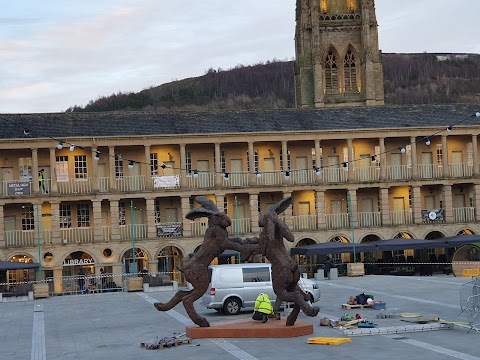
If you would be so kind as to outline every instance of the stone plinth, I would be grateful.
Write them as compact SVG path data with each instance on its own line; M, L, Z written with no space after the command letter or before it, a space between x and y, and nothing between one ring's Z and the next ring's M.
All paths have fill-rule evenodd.
M297 320L294 326L286 326L286 317L280 320L270 319L265 323L250 319L214 324L209 327L200 327L196 325L186 327L186 335L191 338L279 338L286 338L295 337L313 334L313 325Z

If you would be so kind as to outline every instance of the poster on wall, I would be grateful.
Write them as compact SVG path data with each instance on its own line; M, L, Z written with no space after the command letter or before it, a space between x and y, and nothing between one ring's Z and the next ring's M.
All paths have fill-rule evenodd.
M182 236L182 224L180 223L176 223L174 224L157 224L157 237L171 237Z
M56 162L55 166L55 170L56 174L57 182L66 182L69 180L68 169L68 162L62 161L60 162Z
M158 176L154 177L154 187L155 189L164 188L179 188L180 184L180 180L179 175L170 175L166 176Z
M28 182L32 181L32 169L31 158L19 158L19 180L23 182Z

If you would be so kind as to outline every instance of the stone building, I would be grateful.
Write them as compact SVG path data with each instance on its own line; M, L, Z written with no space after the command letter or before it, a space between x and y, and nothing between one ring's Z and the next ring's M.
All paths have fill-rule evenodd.
M433 239L467 233L480 234L480 149L478 145L479 117L470 117L477 110L468 106L444 106L363 107L355 108L251 111L191 112L153 113L149 112L32 114L2 115L2 130L0 137L0 260L43 262L43 278L77 275L81 266L87 274L98 273L102 267L109 273L121 274L146 267L152 272L168 272L173 279L183 282L180 274L174 271L201 245L207 224L206 218L190 222L184 217L194 204L194 196L203 195L215 201L219 209L227 212L232 220L231 236L251 237L259 233L258 221L259 213L286 196L293 195L293 205L284 212L284 219L295 235L295 246L333 241L362 242L402 237ZM24 272L11 272L8 281L26 281ZM393 253L396 258L414 256L413 249ZM61 283L55 283L55 291L63 292ZM352 237L351 218L356 229ZM431 254L443 255L442 248ZM37 175L43 168L43 175L40 180ZM348 254L342 260L350 261Z
M296 49L295 75L296 103L298 108L353 106L373 106L384 105L383 68L382 54L379 49L378 28L373 0L297 0L295 45Z

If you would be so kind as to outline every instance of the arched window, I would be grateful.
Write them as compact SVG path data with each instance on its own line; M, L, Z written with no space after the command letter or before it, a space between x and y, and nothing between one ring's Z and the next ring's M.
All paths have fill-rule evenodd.
M332 50L330 50L326 58L325 63L325 85L326 93L338 93L339 91L338 75L338 71L336 59L334 54Z
M355 92L355 93L359 92L357 81L357 70L355 58L353 52L349 49L344 60L344 78L345 92Z

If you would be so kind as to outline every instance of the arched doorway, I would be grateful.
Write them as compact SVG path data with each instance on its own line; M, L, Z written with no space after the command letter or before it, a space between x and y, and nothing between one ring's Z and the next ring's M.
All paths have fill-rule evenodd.
M401 263L410 262L414 262L415 252L413 249L402 249L404 250L384 251L383 254L383 258L386 262ZM394 237L394 239L413 239L414 237L413 235L407 232L398 232Z
M135 256L132 255L132 249L127 250L124 254L122 260L122 267L123 273L138 273L145 268L149 269L148 268L148 256L144 250L135 247Z
M477 234L473 231L469 229L463 229L457 233L458 236L465 235L473 235Z
M332 256L332 260L336 263L347 263L351 262L353 258L350 253L344 253L342 254L331 254ZM347 237L340 235L335 237L330 240L331 242L335 242L350 243L350 241Z
M174 246L167 246L160 251L157 257L158 261L158 272L160 273L169 275L171 280L177 281L179 283L184 283L183 274L177 270L177 267L183 266L183 255L181 250Z
M361 261L366 264L365 266L367 273L369 273L367 270L367 264L371 264L375 263L377 259L381 258L382 254L382 252L373 252L363 253L363 252L359 255L361 255ZM360 243L366 243L378 241L382 240L379 236L372 234L371 234L364 236Z
M309 277L313 277L318 268L323 261L319 255L310 256L300 255L294 255L294 259L299 266L301 273L307 273ZM298 247L316 244L316 241L310 238L304 238L297 243L295 247Z
M2 278L0 274L0 283L7 283L7 288L14 286L18 283L27 282L35 280L35 269L20 269L16 270L7 270ZM33 263L33 259L29 255L23 254L16 254L8 260L12 262L23 263L27 263L25 264Z
M438 262L447 263L447 257L450 258L447 253L445 248L437 248L435 249L426 249L425 252L421 252L423 261L428 261L433 263ZM445 237L444 234L438 231L431 231L425 236L425 240L435 240L440 239ZM450 254L453 255L453 252ZM438 269L433 269L436 270Z
M93 257L89 254L85 252L81 251L76 251L66 256L63 262L62 276L78 276L81 269L86 275L95 274L95 263Z

